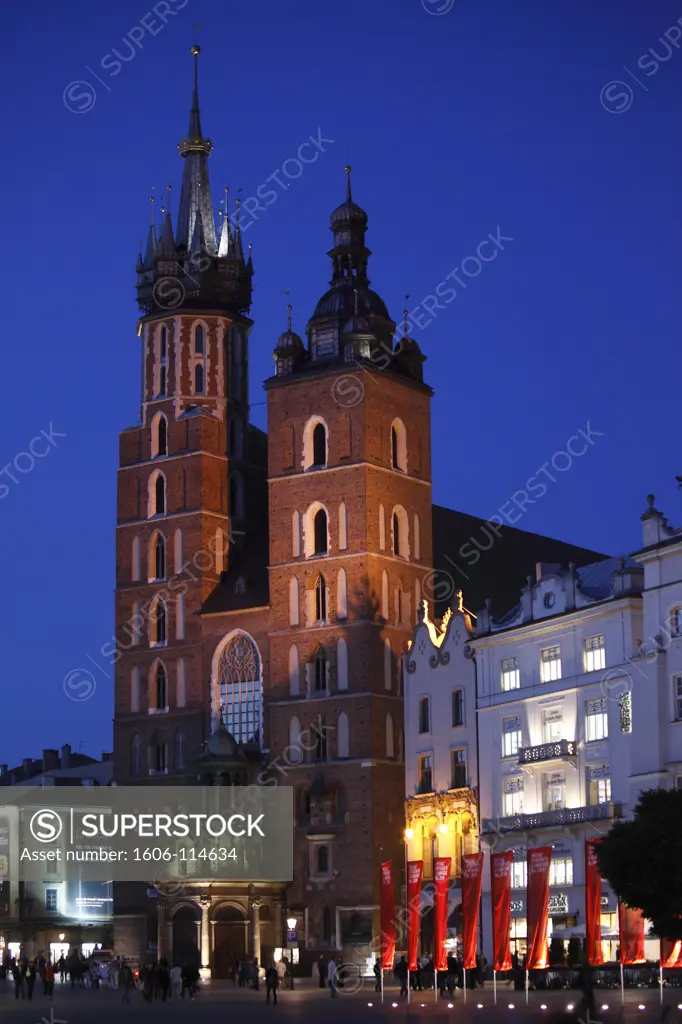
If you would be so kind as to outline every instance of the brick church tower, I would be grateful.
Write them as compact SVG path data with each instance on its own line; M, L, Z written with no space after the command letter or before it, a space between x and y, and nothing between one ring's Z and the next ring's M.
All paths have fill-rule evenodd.
M404 814L403 719L401 655L412 633L423 577L432 565L430 446L430 388L423 383L421 352L407 335L394 347L394 325L381 298L368 287L367 214L352 200L350 171L347 167L347 199L332 214L332 280L307 326L308 347L289 327L275 348L276 375L267 381L271 608L269 642L270 678L267 695L270 753L277 752L284 781L296 786L296 863L301 866L289 897L291 905L304 911L307 938L314 948L363 949L378 933L378 865L381 854L401 864Z

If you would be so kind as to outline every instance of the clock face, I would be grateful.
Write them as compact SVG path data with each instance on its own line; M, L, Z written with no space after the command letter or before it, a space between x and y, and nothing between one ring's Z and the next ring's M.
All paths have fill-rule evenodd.
M554 607L555 603L555 597L554 593L550 592L551 593L546 594L544 598L544 603L545 607L550 608Z

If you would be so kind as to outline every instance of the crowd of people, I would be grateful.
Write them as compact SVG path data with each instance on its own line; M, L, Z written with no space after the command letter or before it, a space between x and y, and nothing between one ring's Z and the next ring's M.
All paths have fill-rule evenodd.
M405 955L400 957L394 967L393 973L400 986L400 995L406 997L408 993L408 983L411 990L420 991L433 988L437 985L441 998L452 997L455 988L462 988L466 982L467 988L484 987L487 959L480 953L476 958L476 968L465 972L463 964L453 953L448 953L446 969L435 971L433 955L425 955L418 959L416 970L410 971ZM375 965L376 991L380 990L381 985L379 960Z
M42 985L42 994L49 997L53 995L55 979L55 966L50 959L41 954L39 957L30 959L25 955L17 957L12 957L7 954L3 960L0 970L0 976L13 982L15 990L15 998L32 1000L36 984Z

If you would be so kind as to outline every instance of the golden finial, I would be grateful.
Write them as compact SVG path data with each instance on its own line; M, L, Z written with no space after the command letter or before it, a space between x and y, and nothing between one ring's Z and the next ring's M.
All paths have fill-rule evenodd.
M191 54L195 56L197 56L201 53L200 47L198 44L194 44L191 49Z

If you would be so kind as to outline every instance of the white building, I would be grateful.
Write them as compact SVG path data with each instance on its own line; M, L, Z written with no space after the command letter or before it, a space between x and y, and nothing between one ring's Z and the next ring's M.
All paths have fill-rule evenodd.
M425 608L406 659L405 694L406 822L413 834L407 848L411 860L449 851L449 828L440 829L438 815L446 814L454 796L452 771L461 757L473 802L467 813L480 824L481 848L487 853L483 881L483 951L492 960L489 853L513 850L512 948L524 952L526 939L525 868L528 847L553 846L550 898L550 934L585 936L584 842L607 831L615 817L632 815L640 791L654 787L682 786L682 529L672 530L650 500L643 518L643 547L628 559L606 559L581 568L538 563L535 580L529 577L518 604L500 619L493 619L489 606L476 617L457 610L441 630L430 622ZM615 955L618 903L606 882L602 891L602 928L607 959ZM453 726L454 699L459 691L464 715L462 725Z

